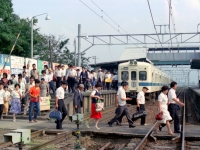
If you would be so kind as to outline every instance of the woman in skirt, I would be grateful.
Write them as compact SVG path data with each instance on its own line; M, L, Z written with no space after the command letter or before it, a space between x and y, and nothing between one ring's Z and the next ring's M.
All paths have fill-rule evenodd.
M21 103L20 101L22 97L22 92L20 90L20 86L19 84L15 84L15 88L12 92L11 95L12 99L11 104L10 112L13 113L13 122L17 121L16 120L16 114L20 114L21 112Z
M168 110L168 96L167 98L168 88L169 90L168 86L163 86L161 89L161 93L158 98L159 109L159 113L163 112L161 113L163 113L162 118L162 120L159 120L158 123L154 129L154 133L158 133L157 130L159 127L161 123L163 123L167 125L168 130L168 134L170 135L174 135L174 134L171 129L170 126L170 122L168 121L172 120L172 116L171 118L169 111Z
M4 91L5 91L4 95L3 99L4 97L4 109L3 114L4 112L7 116L8 114L9 105L10 99L10 92L8 90L8 86L6 86L8 85L4 86Z
M101 112L97 112L96 109L96 104L98 99L99 101L100 97L100 90L102 89L102 85L101 84L97 84L95 87L97 88L95 89L94 90L91 94L90 97L92 98L91 111L90 120L86 122L86 125L89 129L89 123L91 119L94 119L95 121L95 128L99 130L101 128L98 128L98 124L100 119L102 118L102 114Z

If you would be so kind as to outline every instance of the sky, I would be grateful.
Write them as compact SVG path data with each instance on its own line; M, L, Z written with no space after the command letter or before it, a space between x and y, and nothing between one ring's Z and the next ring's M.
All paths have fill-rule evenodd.
M120 29L118 25L129 34L138 34L155 33L148 6L147 0L93 0L97 5L97 6L90 0L12 0L15 13L24 18L30 18L33 16L44 13L48 13L50 20L45 20L45 16L39 16L36 28L40 28L41 33L49 35L52 34L57 36L62 35L70 40L68 47L72 52L74 50L73 41L78 33L78 24L81 24L81 33L85 35L98 35L119 34L117 30L124 34L126 33ZM173 14L175 22L176 32L196 32L198 23L200 23L200 0L172 0L172 4ZM97 56L97 62L106 62L118 60L123 51L127 47L133 47L134 45L127 46L123 45L121 46L94 46L86 52L86 57ZM168 24L168 14L169 12L167 0L149 0L155 24ZM81 51L85 50L88 46L88 43L82 40L81 43ZM191 81L197 81L196 76L197 76L195 72L191 72L191 76L195 76ZM112 27L101 18L102 17L114 27ZM110 20L103 12L109 15L112 20ZM94 63L93 59L90 63ZM83 4L84 2L88 7ZM113 19L116 23L112 22ZM92 12L89 8L93 10Z

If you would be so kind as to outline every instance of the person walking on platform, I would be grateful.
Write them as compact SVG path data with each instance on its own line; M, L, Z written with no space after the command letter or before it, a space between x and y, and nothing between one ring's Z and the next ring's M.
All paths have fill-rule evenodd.
M70 69L67 75L66 79L68 83L68 88L69 94L72 93L74 93L75 89L75 78L77 75L76 71L74 70L72 65L68 66L70 67Z
M40 111L40 102L39 104L40 96L40 90L39 86L40 82L38 79L35 79L35 86L31 87L29 91L30 97L30 101L29 116L29 123L32 123L32 112L34 108L35 105L36 107L36 111L34 115L34 122L37 122L37 117Z
M49 68L48 72L49 70L49 76L48 74L49 80L49 90L50 88L55 96L55 87L53 79L53 72L51 68Z
M55 74L57 78L56 84L56 88L59 88L62 80L63 80L63 75L64 77L63 72L60 67L62 66L58 65L57 67L57 71L56 69Z
M168 95L169 103L170 103L168 107L168 109L170 113L170 115L174 121L174 133L181 133L180 129L180 125L178 111L180 110L179 105L182 106L184 106L184 103L180 102L176 95L177 83L175 82L171 82L170 87L172 88L169 91Z
M99 83L103 85L104 78L104 74L100 68L97 75L97 83Z
M102 89L102 85L100 84L98 84L94 87L96 87L93 91L90 96L92 98L91 111L90 119L88 122L87 120L85 124L87 128L91 128L89 126L91 119L94 119L95 121L95 127L98 131L100 128L98 128L98 125L99 121L102 117L102 112L97 112L96 110L96 106L97 100L98 100L102 99L100 97L100 90Z
M36 64L33 64L32 67L33 68L30 72L30 74L32 77L33 75L35 79L39 79L40 77L39 76L39 72L36 68Z
M3 83L4 82L0 81L0 120L4 119L2 117L2 116L4 108L4 102L3 98L5 91L4 93L3 87Z
M8 85L4 86L4 92L5 90L4 94L4 98L3 96L4 100L4 109L3 114L4 112L7 116L8 114L9 107L10 99L10 92L8 90L8 86L6 86Z
M122 88L119 90L118 103L118 109L116 113L116 116L108 122L108 124L111 128L113 126L111 125L115 122L121 117L122 113L125 113L126 116L129 124L129 128L132 128L136 126L133 125L133 121L132 121L129 113L128 108L126 104L127 99L128 100L132 100L131 98L127 98L126 96L126 92L125 92L128 88L128 84L129 83L125 82L122 84Z
M86 67L82 67L82 71L80 75L80 78L81 82L84 86L84 91L86 91L87 83L87 81L89 78L88 74L85 68Z
M63 129L62 127L62 123L65 118L67 115L67 110L65 106L64 102L65 88L67 87L67 83L65 81L61 81L61 85L56 91L56 109L62 113L62 120L57 120L54 122L58 125L56 125L56 129Z
M81 108L83 105L83 97L81 92L84 90L84 85L83 84L79 84L78 87L77 91L76 89L75 91L73 101L73 103L75 110L76 113L81 113Z
M145 111L145 92L146 94L147 90L150 90L146 87L143 87L141 93L140 91L137 95L137 111ZM146 117L147 116L142 116L144 117L141 117L141 125L148 125L145 123ZM134 121L138 120L136 119L134 120L132 121Z
M20 90L20 86L17 82L17 84L15 84L15 88L12 92L11 95L12 99L11 104L10 112L13 113L13 122L17 121L16 120L16 114L20 114L21 112L21 103L20 101L22 97L22 92Z
M168 134L170 135L174 135L172 131L171 132L170 123L169 121L172 120L172 116L171 118L169 111L168 110L168 96L167 98L168 88L169 90L168 86L163 86L161 89L161 93L158 98L158 103L159 113L163 113L162 118L162 120L158 120L157 122L158 122L156 126L153 131L155 132L153 133L158 133L157 130L161 123L163 124L163 123L167 125L168 130Z

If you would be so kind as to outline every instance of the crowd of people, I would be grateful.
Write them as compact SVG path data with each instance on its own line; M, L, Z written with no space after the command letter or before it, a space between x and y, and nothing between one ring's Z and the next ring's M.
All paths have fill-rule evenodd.
M56 107L62 114L62 120L55 120L57 130L58 129L62 129L62 123L67 115L67 110L64 103L65 92L68 88L68 94L71 95L73 94L73 102L74 108L76 113L81 113L81 108L83 105L83 99L82 92L87 90L91 88L93 90L90 96L92 100L91 107L91 111L90 120L86 121L86 126L89 127L91 119L95 120L95 128L99 130L98 123L102 117L102 113L96 110L96 106L97 100L102 99L100 92L102 90L108 90L112 89L117 90L116 99L116 106L115 117L111 119L108 124L111 128L114 122L121 126L122 119L125 115L130 128L135 127L134 122L137 120L132 118L127 108L126 101L133 99L126 97L126 91L128 88L128 82L122 82L120 87L118 90L118 79L117 74L111 74L110 71L102 71L100 68L97 73L93 71L89 71L84 67L81 69L76 69L71 65L69 64L66 70L64 65L60 66L61 65L56 66L54 70L45 65L41 73L37 69L35 64L32 65L32 70L29 64L23 67L23 71L15 77L15 74L11 74L11 78L9 80L7 74L4 72L0 82L0 119L3 119L3 113L8 114L8 111L13 114L13 121L16 122L16 115L19 114L26 115L27 111L29 111L29 123L37 122L37 117L40 111L40 98L43 97L49 96L51 91L56 98ZM167 86L163 86L160 94L158 98L158 108L159 112L162 112L163 116L162 120L158 121L159 122L154 129L155 134L159 128L160 132L164 126L167 125L169 135L174 135L170 127L170 122L174 119L174 132L180 133L180 127L179 123L178 110L181 108L178 106L185 106L177 97L175 92L177 87L177 82L172 82L170 90ZM138 93L137 98L137 111L145 111L145 94L148 90L148 87L143 87L142 91ZM146 125L146 120L144 115L141 119L141 125ZM35 106L35 111L34 116L31 115Z

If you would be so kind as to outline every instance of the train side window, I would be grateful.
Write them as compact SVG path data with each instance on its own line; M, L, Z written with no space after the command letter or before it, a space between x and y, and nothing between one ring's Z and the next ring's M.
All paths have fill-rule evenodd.
M136 80L136 71L132 71L131 74L131 80Z
M140 71L139 74L139 80L147 80L147 72L145 71Z
M126 81L130 78L129 77L128 71L122 71L121 74L121 79L122 81Z

